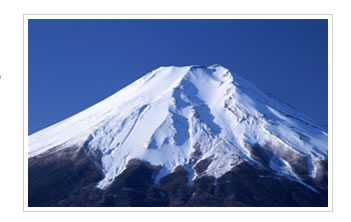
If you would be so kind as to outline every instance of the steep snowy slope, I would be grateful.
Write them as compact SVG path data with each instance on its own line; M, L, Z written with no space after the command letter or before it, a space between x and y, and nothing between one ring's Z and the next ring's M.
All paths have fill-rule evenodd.
M215 65L207 67L197 66L175 67L160 67L99 103L67 119L29 136L29 157L34 157L56 147L57 152L71 146L80 147L84 146L101 152L104 178L97 186L103 190L113 182L114 178L124 171L129 160L139 159L162 167L155 179L156 183L164 176L174 171L177 166L183 166L189 176L189 182L204 175L209 175L218 178L242 162L247 162L270 169L279 175L301 183L306 176L313 179L318 176L318 172L323 169L320 162L328 159L328 138L327 129L315 123L310 119L287 105L265 94L240 76L232 74L222 66ZM194 170L199 163L207 163L204 171L200 173ZM305 161L307 165L306 172L301 173L301 161Z

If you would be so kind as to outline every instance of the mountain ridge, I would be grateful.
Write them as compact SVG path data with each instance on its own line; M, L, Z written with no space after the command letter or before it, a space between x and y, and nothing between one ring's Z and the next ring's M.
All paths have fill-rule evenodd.
M327 129L315 123L299 112L262 92L253 84L238 75L233 75L226 69L218 64L207 67L201 66L169 67L161 67L153 71L99 103L75 115L52 126L33 134L29 138L29 157L33 158L56 147L59 153L67 147L88 147L101 153L101 161L104 178L97 184L98 188L104 190L112 184L115 178L122 174L130 160L137 159L162 167L154 179L155 185L164 177L174 172L179 165L187 171L189 183L204 176L219 178L237 166L245 162L270 170L275 174L297 182L317 192L312 183L324 169L321 164L328 158L327 141Z

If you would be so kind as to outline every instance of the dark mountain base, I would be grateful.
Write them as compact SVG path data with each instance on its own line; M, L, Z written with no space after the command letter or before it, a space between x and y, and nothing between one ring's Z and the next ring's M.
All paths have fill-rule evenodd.
M93 206L102 198L102 192L94 186L103 178L103 176L99 161L100 157L99 153L88 152L87 149L69 148L57 153L53 150L32 158L29 158L28 179L28 197L29 207L73 206Z
M320 189L316 192L299 183L274 175L269 171L249 164L245 162L237 166L216 180L208 175L195 180L190 186L187 173L182 167L178 167L174 172L162 178L157 185L153 184L154 178L160 168L138 160L133 160L129 162L125 171L117 177L104 192L94 187L103 177L100 160L100 154L92 152L85 148L71 148L61 152L51 151L29 159L29 183L28 189L29 207L141 207L162 207L166 206L173 207L328 207L327 185L325 179Z

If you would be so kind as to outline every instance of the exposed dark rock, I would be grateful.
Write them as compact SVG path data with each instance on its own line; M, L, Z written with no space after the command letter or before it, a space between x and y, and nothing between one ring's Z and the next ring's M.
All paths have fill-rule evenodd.
M192 191L192 189L188 184L188 177L187 173L184 168L183 168L179 166L175 169L173 173L169 174L162 178L160 180L157 186L158 189L162 190L166 194L169 201L169 206L184 206L189 199L190 199Z
M28 159L28 193L29 205L30 207L69 206L91 206L91 204L95 204L97 200L101 199L102 192L95 187L96 183L102 179L103 175L101 170L100 155L98 152L90 151L84 147L80 148L75 147L71 147L59 152L54 152L54 150L50 150L38 156Z
M208 159L204 159L197 163L194 168L195 172L199 175L201 175L208 167L212 161L211 159L207 158Z
M191 158L189 163L192 164L198 161L202 154L201 149L200 151L201 146L199 142L197 142L193 145L194 151L195 152L191 153Z
M320 168L321 169L317 171L317 175L316 176L313 180L312 183L314 187L318 187L319 189L320 190L327 193L328 191L328 160L318 161L318 165Z
M250 151L251 158L260 163L264 166L264 167L269 168L269 163L270 159L274 156L274 154L268 150L262 148L260 145L256 144L252 146L249 146L247 143L245 147Z
M220 207L224 206L221 200L216 197L215 192L215 178L211 176L204 176L194 181L192 188L192 192L191 197L187 203L184 205L191 207L191 206L204 207Z
M276 176L266 170L244 162L225 174L217 180L216 189L216 196L220 199L222 199L225 206L253 206L276 207L300 207L327 206L327 195L324 193L318 193L297 182L292 181L285 178Z
M117 207L119 206L142 207L167 206L169 201L163 196L162 192L155 188L153 180L155 174L159 171L160 167L151 166L149 163L138 160L130 160L127 166L127 169L123 171L120 175L116 177L113 183L105 190L102 202L102 206L106 206L110 207L113 206Z
M296 151L282 147L275 147L275 149L271 149L273 148L268 146L262 147L256 143L252 146L246 145L246 147L250 152L251 157L256 161L264 166L265 168L270 169L270 161L278 160L277 154L283 158L284 160L288 162L291 167L292 171L304 182L308 184L313 186L315 183L313 178L311 178L310 173L309 166L308 168L309 162L308 164L309 159L305 156ZM322 169L317 172L326 172ZM283 153L279 153L283 151L281 150L285 151Z
M228 207L302 207L327 206L328 202L328 173L318 173L315 179L310 184L319 191L316 192L297 182L276 175L266 168L243 162L219 178L204 175L194 180L190 187L187 172L183 167L179 166L171 173L160 179L159 184L154 184L154 178L160 170L160 166L153 166L146 162L134 159L129 162L126 169L122 172L106 190L100 190L96 188L97 183L103 178L99 153L85 147L78 148L73 147L57 152L50 150L45 153L29 159L29 183L28 190L29 206L51 207L56 206L84 206L117 207L127 206L134 207L157 207L161 206L182 207L217 207L221 206ZM274 154L258 148L250 154L266 166ZM207 168L211 161L206 159L201 161L193 168L199 176ZM327 161L320 162L321 172L327 172Z

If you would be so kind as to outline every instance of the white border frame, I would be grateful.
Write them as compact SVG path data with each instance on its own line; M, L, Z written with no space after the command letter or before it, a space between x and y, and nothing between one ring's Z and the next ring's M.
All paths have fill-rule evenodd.
M71 14L24 14L23 17L23 106L23 196L23 211L26 212L115 212L333 212L333 15L331 14L234 14L143 14L122 14L116 15L100 14L81 14L77 15ZM328 151L328 207L28 207L28 20L31 19L327 19L328 21Z

